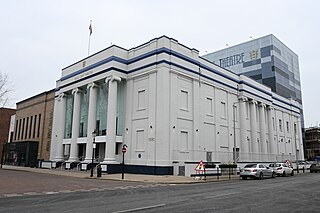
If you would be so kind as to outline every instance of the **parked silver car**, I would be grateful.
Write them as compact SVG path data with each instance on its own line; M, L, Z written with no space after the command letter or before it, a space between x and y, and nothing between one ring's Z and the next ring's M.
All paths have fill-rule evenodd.
M252 178L262 179L266 177L269 177L274 178L275 176L275 174L273 170L266 166L262 164L247 164L244 168L240 170L240 177L245 180L249 177Z
M268 166L274 171L276 175L281 176L285 176L289 175L293 176L294 174L293 168L289 166L285 163L273 163Z

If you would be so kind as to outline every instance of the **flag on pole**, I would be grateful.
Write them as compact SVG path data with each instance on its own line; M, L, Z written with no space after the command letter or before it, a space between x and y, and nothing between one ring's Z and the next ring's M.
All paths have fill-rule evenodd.
M92 31L92 20L90 20L89 30L90 34L91 37Z

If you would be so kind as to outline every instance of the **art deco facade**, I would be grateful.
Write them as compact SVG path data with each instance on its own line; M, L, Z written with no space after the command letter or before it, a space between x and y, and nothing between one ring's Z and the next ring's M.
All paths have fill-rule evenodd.
M51 161L60 161L90 163L94 151L95 157L106 169L121 162L121 146L127 144L126 163L130 168L141 173L148 173L155 168L162 174L178 174L178 169L185 166L186 162L198 162L202 160L212 162L267 162L271 161L303 159L301 132L299 120L301 105L295 101L276 94L269 88L243 75L237 75L214 64L200 57L198 50L189 48L166 36L162 36L137 47L128 50L117 46L112 46L71 65L63 69L61 77L57 82L55 97L51 151L50 156ZM91 136L94 129L99 134L95 137ZM96 150L93 149L93 140L96 144Z
M10 142L6 144L5 149L6 153L6 164L21 166L36 166L37 160L49 160L51 141L52 121L53 117L54 95L54 90L47 91L24 100L17 103L16 116L15 114L13 128L11 132Z

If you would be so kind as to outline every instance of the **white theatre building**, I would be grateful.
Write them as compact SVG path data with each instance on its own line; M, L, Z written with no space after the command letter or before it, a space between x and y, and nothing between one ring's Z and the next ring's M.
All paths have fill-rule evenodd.
M116 172L122 160L121 148L125 143L128 147L125 158L127 172L159 174L180 174L187 163L202 161L206 162L227 163L265 162L304 159L303 153L300 114L301 105L296 101L282 97L274 93L267 87L246 76L233 73L200 57L198 51L180 44L174 39L163 36L128 50L114 45L69 66L63 69L61 77L57 82L52 135L51 160L57 162L65 161L69 163L89 165L93 155L108 173ZM95 129L97 133L96 138L91 134ZM92 149L95 142L96 148Z

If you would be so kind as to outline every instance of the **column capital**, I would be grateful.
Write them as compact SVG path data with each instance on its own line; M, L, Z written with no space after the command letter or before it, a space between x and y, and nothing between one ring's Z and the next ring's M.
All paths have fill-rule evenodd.
M93 83L89 83L87 86L87 89L89 89L93 88L98 87L97 83L91 82Z
M250 103L256 105L259 103L257 101L252 99L251 101L250 99Z
M266 108L266 104L263 103L259 103L259 107Z
M76 88L72 90L72 95L76 95L74 94L78 93L82 91L80 88Z
M121 82L121 77L116 76L112 75L114 76L107 77L105 80L105 83L108 83L108 81L112 82L113 81Z
M57 98L58 101L61 101L65 96L66 98L66 94L64 93L60 93Z
M240 95L242 96L239 96L238 100L244 102L248 102L248 98L247 97Z
M269 110L274 110L274 107L270 105L268 105L267 108Z

